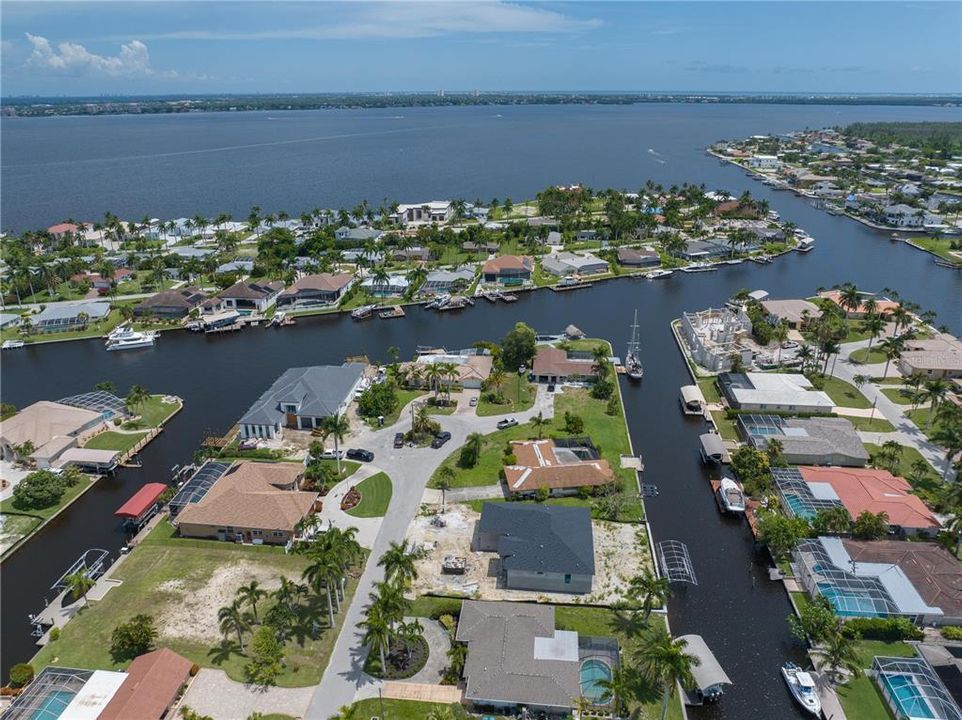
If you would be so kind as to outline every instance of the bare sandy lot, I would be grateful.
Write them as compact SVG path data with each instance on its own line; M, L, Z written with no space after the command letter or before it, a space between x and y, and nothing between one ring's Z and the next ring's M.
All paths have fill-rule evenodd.
M450 505L442 516L446 527L435 527L430 516L419 516L412 522L407 535L410 542L425 549L426 555L417 561L418 578L412 589L415 594L438 593L461 594L487 600L533 600L565 603L580 602L603 605L611 604L618 600L629 579L652 564L644 525L593 521L595 572L592 593L585 595L537 592L508 589L499 581L499 559L497 554L470 550L475 525L480 515L466 506ZM467 558L467 567L464 575L446 575L441 572L442 560L449 555Z

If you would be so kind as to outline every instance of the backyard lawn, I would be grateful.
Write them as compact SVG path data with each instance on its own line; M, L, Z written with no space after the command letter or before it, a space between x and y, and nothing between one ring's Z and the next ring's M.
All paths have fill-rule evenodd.
M139 442L143 437L147 435L147 431L139 432L130 432L122 433L111 431L106 431L93 437L85 443L83 447L87 449L110 450L120 451L122 453L127 451Z
M298 581L308 559L276 548L242 546L223 542L172 538L170 526L163 521L124 561L114 575L123 582L99 601L93 601L62 629L61 637L40 650L32 662L37 670L54 661L67 667L115 669L125 664L113 662L109 650L112 629L139 613L153 616L159 635L156 645L172 649L204 667L219 667L235 680L243 681L246 656L233 651L224 659L212 650L224 640L218 627L217 610L232 602L237 588L255 579L266 589L276 589L282 576ZM305 687L319 682L344 618L343 612L335 616L335 629L322 628L314 635L307 626L303 635L285 643L285 665L276 683L284 687ZM327 604L323 596L311 599L310 615L325 626ZM350 603L357 578L349 578L344 606ZM271 602L262 600L257 610L263 614Z
M858 349L849 354L849 360L855 363L866 364L884 363L886 359L885 353L873 346L870 352L868 348Z
M420 389L416 390L410 390L397 388L396 392L398 403L394 412L384 416L384 422L383 427L389 427L398 421L400 414L407 406L412 401L427 394L425 390ZM368 418L367 421L373 428L379 427L375 418Z
M444 708L448 706L441 704L408 700L370 698L353 704L352 709L355 713L350 716L360 719L379 718L383 720L424 720L432 710ZM454 719L466 717L462 707L458 704L451 707Z
M820 380L824 382L822 388L830 397L837 406L868 409L872 406L871 402L862 394L860 390L853 385L839 378L830 376L826 376Z
M882 388L881 392L889 399L894 402L901 405L912 405L915 401L913 398L913 392L910 388L904 387L906 388Z
M717 427L719 433L724 440L730 440L737 441L739 438L735 419L727 418L724 411L711 411L711 415Z
M123 429L134 429L158 427L168 420L181 405L177 402L164 402L165 395L151 395L146 402L133 408L133 412L137 413L140 417L123 425Z
M377 517L383 517L387 510L392 494L392 482L386 473L380 472L360 482L356 487L361 496L361 500L359 504L346 512L351 516L364 518Z
M698 380L697 383L707 403L716 403L720 402L721 398L714 376L709 378L703 378Z
M526 377L520 380L520 402L518 402L519 394L519 383L517 377L508 377L502 390L502 394L507 402L503 404L496 404L489 401L486 397L487 393L483 392L480 397L476 410L476 415L482 417L506 414L528 410L533 404L537 394L537 384L529 382Z
M847 718L856 719L860 718L886 720L891 715L874 682L865 675L852 679L836 689ZM887 643L879 641L860 641L857 646L863 670L871 667L874 656L914 657L916 653L912 646L904 642Z
M911 242L927 250L936 254L945 261L958 265L962 265L962 248L960 248L958 239L939 237L941 238L928 237L913 237ZM953 244L956 248L953 255Z

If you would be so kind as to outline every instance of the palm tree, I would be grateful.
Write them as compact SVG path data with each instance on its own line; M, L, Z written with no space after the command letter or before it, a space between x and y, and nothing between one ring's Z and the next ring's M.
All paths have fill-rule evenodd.
M426 268L422 265L417 265L407 273L406 278L409 284L409 291L412 296L421 286L425 281L428 274Z
M335 413L335 415L322 419L321 428L325 440L329 437L333 437L335 448L335 457L337 473L340 478L341 475L341 467L339 447L339 443L343 441L350 429L350 425L348 419L344 416Z
M781 345L787 340L789 332L789 327L787 322L783 318L773 327L771 337L777 342L776 359L776 363L780 362Z
M931 441L945 449L946 453L945 460L945 467L942 478L943 482L947 481L949 473L952 467L952 461L962 450L962 425L955 423L943 423L930 437Z
M599 680L598 685L605 692L601 699L604 702L613 702L616 711L623 711L628 705L630 700L636 697L636 684L635 680L623 665L613 669L611 679Z
M339 569L333 555L325 547L325 551L321 552L313 557L313 561L302 573L302 577L318 595L323 587L327 600L328 606L330 627L334 627L335 623L334 616L335 612L334 607L336 596L334 588Z
M76 599L83 599L86 606L86 595L95 583L82 569L66 577L65 580L72 596Z
M940 405L950 391L952 387L946 379L942 378L934 378L925 382L923 394L922 395L923 399L931 402L929 413L926 426L930 427L934 421Z
M543 431L546 426L550 424L550 420L543 417L543 412L539 411L538 415L531 418L530 422L538 429L538 438L539 440L543 438Z
M904 347L904 339L897 336L892 336L883 339L880 343L880 347L886 358L886 362L883 374L883 380L887 377L887 373L892 360L900 358Z
M873 342L884 332L885 322L883 318L876 313L871 313L866 315L861 324L860 329L869 334L869 344L866 353L870 355Z
M261 588L256 580L251 580L248 584L240 587L237 592L237 597L240 602L244 604L250 605L255 623L257 620L257 602L266 596L267 592Z
M129 390L125 402L127 408L133 411L137 408L142 407L151 397L148 391L143 386L134 384Z
M436 488L442 492L442 513L445 506L445 497L446 491L450 489L456 476L454 469L448 465L442 465L438 471L438 478L435 483Z
M862 305L862 298L860 292L854 284L850 283L846 283L839 288L839 304L850 313L855 314Z
M426 720L455 720L455 717L450 707L446 706L442 706L440 707L435 707L430 711L426 717Z
M415 580L418 576L412 553L406 538L401 543L391 542L387 551L383 554L378 563L378 567L384 567L385 578L387 582L393 582L405 587L411 581Z
M496 396L500 400L502 395L501 390L506 380L506 374L502 368L494 368L490 374L487 381L489 388L493 388Z
M853 676L858 677L862 674L862 662L856 649L855 640L837 629L829 635L823 642L812 649L812 653L823 660L828 667L831 675L838 679L844 670L851 672Z
M667 601L671 593L670 585L667 578L659 577L648 568L643 573L634 577L629 581L626 593L627 599L634 604L636 609L641 611L643 624L648 625L651 613L655 607L663 606Z
M685 688L691 688L695 683L691 669L698 666L701 662L695 657L684 652L688 642L681 640L674 640L663 627L658 626L649 629L642 637L635 655L639 670L648 681L662 689L662 705L661 720L666 718L670 699L673 695L677 684Z
M236 601L230 605L222 607L218 610L218 618L220 625L220 629L225 637L232 632L236 633L239 645L242 651L244 647L243 638L243 632L250 628L250 624L246 615L241 610L238 601Z
M371 648L376 648L380 657L380 666L383 674L386 669L386 653L393 635L392 624L385 614L382 605L373 601L368 607L363 620L359 623L359 627L364 630L363 642Z
M331 716L328 720L359 720L359 710L357 705L345 705L340 708L336 714Z

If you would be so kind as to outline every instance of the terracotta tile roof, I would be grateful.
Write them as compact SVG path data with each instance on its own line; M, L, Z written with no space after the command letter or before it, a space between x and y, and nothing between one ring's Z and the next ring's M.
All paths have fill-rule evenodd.
M218 525L268 530L283 530L293 532L295 525L311 511L318 493L292 490L293 485L302 473L303 467L296 463L239 462L227 471L214 485L200 502L188 505L178 514L178 524Z
M126 679L100 714L97 720L160 720L176 699L181 689L188 680L192 662L167 648L163 648L137 657L128 668Z
M898 303L894 301L876 298L876 312L884 315L892 312L898 307ZM820 297L826 298L836 305L842 308L841 301L841 292L837 290L831 290L820 293ZM864 303L854 312L857 314L864 314L865 310ZM851 312L847 308L843 308L847 312Z
M333 274L327 273L307 275L299 279L285 290L282 296L296 295L299 290L318 290L328 292L338 291L348 285L354 277L348 273Z
M596 374L596 370L594 360L588 359L569 359L567 352L562 349L551 346L546 345L538 347L532 366L532 373L536 376L579 376L588 377Z
M886 512L890 524L912 529L934 529L940 527L940 523L924 503L916 496L911 494L911 487L907 481L884 470L867 468L815 467L800 467L799 471L807 483L825 483L831 486L853 519L864 511L873 513Z
M69 223L61 223L49 227L48 232L53 235L78 232L81 228L77 224Z
M483 273L488 274L497 274L503 271L531 271L533 268L533 262L530 256L501 255L486 262L483 267Z
M513 441L511 445L517 462L504 468L506 482L509 493L529 492L545 486L550 489L575 488L586 486L599 486L612 482L613 472L605 459L589 460L581 460L570 457L559 457L553 440L545 439L536 441Z

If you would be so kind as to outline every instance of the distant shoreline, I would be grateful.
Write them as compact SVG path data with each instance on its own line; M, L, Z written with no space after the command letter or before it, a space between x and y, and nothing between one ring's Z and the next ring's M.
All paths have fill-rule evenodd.
M703 93L598 93L579 92L474 93L367 93L363 94L335 93L266 95L237 94L177 96L57 97L13 97L0 100L0 111L3 117L43 117L77 115L161 114L336 109L394 109L428 107L566 105L625 105L659 103L702 104L864 105L956 107L962 105L962 95L851 94Z

